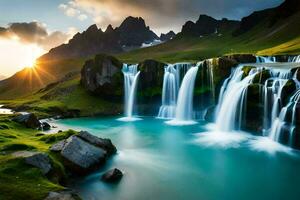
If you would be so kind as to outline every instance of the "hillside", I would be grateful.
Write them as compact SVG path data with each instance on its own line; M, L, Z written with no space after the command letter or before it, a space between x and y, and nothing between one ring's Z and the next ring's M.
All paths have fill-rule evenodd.
M122 60L128 62L137 62L149 58L167 62L188 61L194 61L221 55L237 53L251 53L263 55L296 54L300 54L300 25L300 14L299 10L300 6L296 6L300 1L288 0L279 7L256 12L242 19L241 23L225 23L226 26L220 27L217 33L211 33L217 26L216 20L206 17L209 21L205 24L210 24L210 35L204 30L195 28L195 25L200 23L187 22L183 27L181 32L172 40L166 43L156 46L137 50L117 55ZM188 33L189 37L185 37Z
M300 54L300 11L299 1L295 0L286 0L283 4L275 8L255 12L239 21L235 21L224 19L218 20L206 15L200 15L199 19L195 22L189 21L184 24L180 33L175 36L173 32L166 34L162 34L160 40L170 40L157 46L127 51L140 45L144 42L158 38L146 24L142 18L127 17L120 26L114 29L112 26L108 26L105 32L93 25L82 33L78 33L68 43L53 49L38 60L35 68L27 68L7 79L0 82L0 99L12 99L28 95L49 84L59 80L69 73L74 74L79 74L85 60L97 53L110 53L114 55L123 62L132 63L136 63L148 59L153 59L170 63L186 61L197 61L212 57L216 57L228 54L243 53L260 54L258 55Z

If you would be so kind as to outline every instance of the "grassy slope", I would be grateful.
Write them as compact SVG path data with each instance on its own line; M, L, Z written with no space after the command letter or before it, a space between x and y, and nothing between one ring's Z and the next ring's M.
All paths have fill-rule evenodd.
M65 111L75 109L80 109L80 116L88 116L100 114L107 115L113 112L117 114L122 112L122 106L119 104L107 101L100 98L92 95L85 90L80 84L80 79L79 74L71 79L58 84L51 88L45 91L41 91L36 93L32 95L25 96L14 100L0 100L0 104L4 104L10 107L17 107L25 105L28 111L35 113L40 117L49 117L49 113L51 114L53 110L60 110ZM50 98L45 98L46 96L50 96Z
M10 78L0 82L0 99L11 99L17 97L21 97L30 93L32 93L41 88L64 77L67 74L73 72L78 74L82 66L86 59L82 58L77 59L71 59L51 61L38 61L35 68L27 68L17 73Z
M148 58L150 58L166 62L195 61L207 58L219 56L226 54L241 53L252 53L273 55L280 54L300 54L300 28L300 13L299 13L283 21L279 21L274 28L268 27L269 21L267 19L259 24L252 30L238 37L233 37L231 34L232 30L225 32L221 29L222 36L213 35L200 38L177 38L167 43L145 49L141 49L119 55L118 57L125 62L138 62Z
M49 191L54 191L61 190L64 188L58 184L58 176L62 177L65 174L64 169L57 156L49 152L48 149L51 144L56 141L56 138L65 138L70 135L76 132L70 131L59 133L59 137L57 134L49 136L36 137L37 130L25 128L20 124L10 121L8 116L4 115L0 115L0 126L4 126L9 128L0 128L0 199L12 200L21 199L26 199L37 200L45 198ZM53 162L54 171L49 174L48 178L41 173L40 170L31 166L26 164L23 159L13 156L13 153L17 151L37 151L49 153Z

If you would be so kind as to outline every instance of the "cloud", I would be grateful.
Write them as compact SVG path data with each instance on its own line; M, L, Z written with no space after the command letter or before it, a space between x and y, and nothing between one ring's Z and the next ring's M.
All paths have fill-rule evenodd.
M2 38L19 40L21 43L32 44L36 44L41 47L45 50L48 50L65 42L72 36L70 33L65 33L58 31L54 31L56 32L49 33L46 28L46 25L43 24L38 22L30 22L28 23L24 22L22 23L13 23L9 24L7 28L3 27L0 27L0 37Z
M59 9L63 11L66 16L71 17L76 17L78 20L83 21L87 19L89 17L85 14L83 14L81 10L77 7L75 2L74 1L70 1L66 4L60 4L58 7Z
M123 19L128 16L142 16L151 27L157 30L164 30L175 29L179 31L183 23L189 20L196 20L200 14L207 14L217 18L221 18L225 17L233 19L238 19L249 14L255 10L258 10L270 7L276 6L284 0L271 0L267 1L255 0L250 1L248 0L210 0L209 3L205 0L121 0L71 0L68 4L77 9L90 15L99 27L103 28L110 24L118 26Z

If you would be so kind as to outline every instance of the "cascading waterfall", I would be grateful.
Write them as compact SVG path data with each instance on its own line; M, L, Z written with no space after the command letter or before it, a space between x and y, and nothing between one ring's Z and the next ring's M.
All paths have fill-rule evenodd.
M288 104L284 107L281 110L278 118L275 119L272 125L269 136L272 140L279 142L280 142L280 138L282 131L283 133L286 126L290 127L286 130L288 131L287 141L286 141L291 147L293 144L293 136L295 129L296 125L296 121L297 115L296 117L298 107L300 102L300 90L297 90L296 92L291 98ZM289 119L290 117L291 121L289 122L288 118Z
M125 121L132 121L139 120L139 118L135 118L134 115L134 107L136 95L137 86L139 77L140 71L138 71L138 65L130 65L124 64L123 67L122 71L124 76L124 80L125 98L125 116L124 118L120 118L120 120Z
M288 62L299 63L300 63L300 55L296 56L291 56L288 58Z
M179 90L177 102L175 112L175 119L166 122L167 124L174 125L188 125L196 123L193 119L193 97L195 81L197 73L199 67L198 65L190 68L184 77L181 86Z
M255 68L251 69L248 76L242 78L244 73L242 64L234 70L233 75L228 79L224 83L221 90L221 94L219 99L221 100L218 107L218 112L216 122L217 128L222 131L227 131L240 130L244 112L244 103L246 95L248 85L250 84L252 80L259 71Z
M162 104L159 110L158 117L158 118L165 119L173 119L175 116L176 105L179 89L180 84L181 74L185 74L187 70L191 67L191 64L187 63L178 63L173 65L171 64L167 65L165 68L163 83L162 98Z
M267 57L263 56L256 56L256 63L275 63L276 61L276 57L268 56Z

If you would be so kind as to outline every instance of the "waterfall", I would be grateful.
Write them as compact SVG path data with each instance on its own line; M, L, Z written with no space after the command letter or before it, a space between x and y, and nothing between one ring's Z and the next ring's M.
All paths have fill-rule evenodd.
M139 119L137 118L135 118L134 115L134 109L136 94L137 87L140 71L138 71L138 65L130 65L124 64L122 70L124 77L125 100L125 117L120 119L120 120L125 121L134 121Z
M296 56L291 56L288 58L288 62L300 63L300 55Z
M213 102L215 102L215 89L214 80L213 65L213 59L208 59L208 63L207 70L206 75L207 73L207 78L209 85L210 90L212 95ZM201 65L204 63L200 63Z
M256 63L275 63L276 61L276 57L268 56L267 57L263 56L256 56Z
M281 110L278 118L275 119L272 125L269 136L272 140L279 142L280 142L280 137L282 132L284 132L284 127L286 126L290 127L288 129L288 143L291 147L293 144L293 135L295 130L297 118L297 111L300 101L300 90L297 90L293 96L291 98L288 104L284 107ZM289 122L288 118L292 120ZM292 110L291 111L291 112L288 111Z
M218 108L218 112L217 116L216 123L218 129L223 131L227 131L240 130L244 113L244 103L247 93L247 88L250 83L257 73L257 69L251 69L248 76L247 75L244 79L243 76L244 73L242 69L244 67L241 65L234 71L232 76L227 80L224 83L221 90L220 100Z
M163 83L162 96L162 104L159 110L158 116L156 117L163 119L171 119L175 117L176 104L178 95L181 77L181 74L185 74L188 69L190 68L191 64L187 63L178 63L173 65L171 64L167 65L165 68Z
M198 69L198 65L194 67L191 67L185 75L182 82L181 86L179 90L177 102L175 112L175 119L166 122L167 124L174 125L185 125L194 124L193 117L193 97L195 81Z

